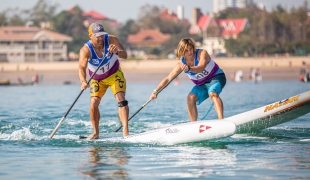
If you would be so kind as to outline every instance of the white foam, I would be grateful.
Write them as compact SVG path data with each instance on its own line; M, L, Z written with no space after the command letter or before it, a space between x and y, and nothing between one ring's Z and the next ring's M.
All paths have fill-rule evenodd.
M246 134L235 134L231 136L232 138L239 139L268 139L268 137L264 137L254 136Z
M1 127L1 129L11 129L13 126L13 124L11 124Z
M167 124L168 123L154 122L147 122L149 123L145 123L147 127L149 127L151 129L156 129L166 127L171 125L173 125L169 123Z
M24 128L22 129L14 131L12 134L0 134L0 139L7 140L26 140L28 141L35 140L39 139L38 136L35 135L31 133L29 128Z
M83 125L87 127L92 127L92 124L90 120L77 120L69 119L66 123L69 125L75 126L76 125ZM119 120L112 119L106 120L102 120L101 118L100 123L99 125L103 125L112 126L119 125L120 120L119 122Z
M92 126L91 121L79 120L74 120L70 119L65 122L69 125L75 126L76 125L77 125Z

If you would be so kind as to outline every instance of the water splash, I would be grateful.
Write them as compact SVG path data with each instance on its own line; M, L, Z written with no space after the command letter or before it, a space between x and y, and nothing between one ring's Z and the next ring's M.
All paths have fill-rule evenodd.
M30 141L37 140L40 138L34 134L31 133L30 128L27 128L23 127L22 129L14 131L12 134L0 134L0 139L5 140L17 140Z

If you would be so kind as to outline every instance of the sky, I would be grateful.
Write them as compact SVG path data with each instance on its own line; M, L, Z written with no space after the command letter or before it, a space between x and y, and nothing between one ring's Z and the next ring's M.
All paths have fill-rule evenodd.
M177 13L177 6L182 5L184 9L184 17L191 21L191 14L193 8L200 8L202 13L204 14L213 12L213 0L45 0L52 5L59 4L58 12L64 10L69 9L77 5L84 11L94 10L112 19L114 19L124 24L128 19L137 19L140 12L141 7L147 4L151 5L155 5L159 7L163 7L171 9L173 12ZM39 0L0 0L0 12L9 8L14 8L18 7L20 10L29 9L33 8L38 1ZM280 4L285 8L298 7L302 6L305 0L254 0L255 3L264 3L268 11ZM310 0L306 0L308 3L310 9Z

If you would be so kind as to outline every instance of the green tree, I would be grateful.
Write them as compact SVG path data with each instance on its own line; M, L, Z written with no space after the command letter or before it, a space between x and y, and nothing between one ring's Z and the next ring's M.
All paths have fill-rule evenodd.
M59 5L58 4L54 4L54 5L49 4L50 1L44 0L38 0L38 1L32 9L28 10L26 10L27 15L28 13L28 18L26 18L30 21L34 21L33 22L35 26L40 26L40 23L45 22L51 21L52 20Z
M136 23L139 27L141 29L154 29L158 28L158 24L159 24L161 20L159 17L159 13L164 9L157 6L152 6L148 4L146 4L140 8L140 11Z
M26 25L26 21L25 18L27 15L24 10L20 10L17 6L16 8L10 8L3 11L0 15L0 23L4 25L15 26L22 26Z
M0 26L4 26L8 25L6 13L6 11L4 11L0 13Z
M73 37L73 41L68 43L68 50L69 52L74 51L72 52L78 53L80 49L83 45L89 39L88 36L87 29L84 25L83 23L85 19L82 15L82 10L79 6L75 6L69 11L63 11L58 14L53 18L54 30L56 31L70 36Z
M305 3L304 7L296 8L298 9L292 8L289 12L280 5L273 9L270 13L266 11L260 10L254 7L251 7L252 11L248 8L241 11L231 9L223 12L219 17L227 18L230 17L240 17L244 16L248 18L250 24L250 28L240 33L237 39L233 39L225 40L225 46L228 52L232 54L242 55L245 52L251 55L255 55L263 53L265 54L286 53L286 52L293 53L298 49L305 49L309 52L307 47L310 37L310 26L307 22L308 18L307 13L307 4ZM251 16L246 15L251 13Z
M118 37L120 41L126 49L127 45L128 46L127 42L127 38L129 34L135 34L139 31L139 27L136 24L134 20L127 20L125 24L120 28L119 33L119 37Z

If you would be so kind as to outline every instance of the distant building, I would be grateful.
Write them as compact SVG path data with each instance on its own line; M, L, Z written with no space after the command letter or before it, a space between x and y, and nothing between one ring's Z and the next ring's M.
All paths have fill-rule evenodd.
M87 12L83 12L83 16L86 20L84 22L85 27L87 27L92 23L96 22L100 23L104 23L108 25L112 30L116 30L122 25L119 22L104 15L96 11L92 10L91 10Z
M169 34L165 34L161 33L158 29L150 29L146 30L142 30L140 31L136 34L130 34L127 39L127 43L129 44L128 54L131 58L132 56L136 57L139 57L146 56L145 51L149 49L150 48L156 48L160 47L163 43L171 38L171 35Z
M193 21L189 31L190 34L200 34L203 38L203 42L201 47L207 50L211 54L216 55L222 53L226 53L225 44L225 39L233 38L237 38L238 35L246 28L250 26L246 18L228 19L216 19L211 15L202 15L199 9L195 8L193 11Z
M171 9L165 9L161 12L160 12L159 16L161 19L168 20L178 23L176 22L180 22L186 25L190 25L190 21L189 23L188 19L184 18L184 16L183 7L181 6L176 7L178 8L178 12L177 13L179 14L174 13Z
M0 29L0 62L47 62L58 61L67 59L67 46L65 43L73 40L70 36L47 30L43 30L37 27L17 26L2 26Z
M253 0L213 0L213 9L214 13L217 13L228 8L243 8L247 7L247 5L253 4Z
M109 25L109 28L113 29L111 30L116 30L121 26L120 22L119 22L104 15L94 10L89 10L91 11L83 12L82 15L85 19L83 23L85 27L89 27L90 24L95 22L99 23L103 23ZM70 12L74 11L73 10L73 8L71 8L67 11Z
M162 45L165 41L169 40L171 36L170 34L164 34L159 31L160 30L154 29L150 29L146 30L142 30L140 31L136 34L131 34L128 36L127 43L133 47L144 48L154 47L158 47Z

